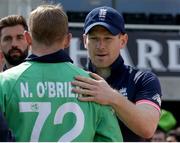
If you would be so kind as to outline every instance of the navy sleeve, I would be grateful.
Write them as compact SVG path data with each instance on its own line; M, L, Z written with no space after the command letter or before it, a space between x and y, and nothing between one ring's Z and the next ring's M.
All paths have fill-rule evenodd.
M150 101L154 103L160 107L161 105L161 96L162 96L160 84L159 80L155 74L151 72L148 71L144 72L140 72L140 71L136 73L135 79L136 89L136 93L137 95L135 101L136 99L136 102L141 100L145 100Z
M15 139L12 135L11 131L10 131L4 118L2 112L0 112L0 142L11 142L15 141Z

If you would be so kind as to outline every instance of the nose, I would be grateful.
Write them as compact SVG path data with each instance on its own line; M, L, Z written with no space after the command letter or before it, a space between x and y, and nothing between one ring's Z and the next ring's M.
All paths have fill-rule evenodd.
M17 45L17 41L14 37L12 40L12 47L17 47L18 43Z
M103 49L104 48L104 44L103 40L99 39L97 42L97 43L96 47L100 49Z

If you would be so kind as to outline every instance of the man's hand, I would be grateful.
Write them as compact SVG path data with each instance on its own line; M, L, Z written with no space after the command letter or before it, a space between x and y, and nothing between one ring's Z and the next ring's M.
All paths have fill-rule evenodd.
M106 81L101 77L98 75L94 73L90 73L90 75L92 78L83 77L81 76L77 76L75 77L75 81L72 82L72 85L80 87L81 88L73 88L72 91L76 93L84 95L81 97L79 97L77 98L81 101L92 101L101 104L105 105L109 105L111 103L112 97L116 91L110 87Z

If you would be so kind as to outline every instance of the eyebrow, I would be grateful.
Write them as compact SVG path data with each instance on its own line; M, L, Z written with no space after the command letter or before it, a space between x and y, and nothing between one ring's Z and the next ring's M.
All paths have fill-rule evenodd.
M15 36L24 36L24 34L18 34ZM6 35L3 37L13 37L10 35Z

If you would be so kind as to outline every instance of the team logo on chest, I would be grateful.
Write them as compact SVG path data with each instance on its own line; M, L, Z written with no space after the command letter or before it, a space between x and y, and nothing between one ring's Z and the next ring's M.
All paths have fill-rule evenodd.
M127 96L127 88L124 87L119 90L119 91L123 96Z

